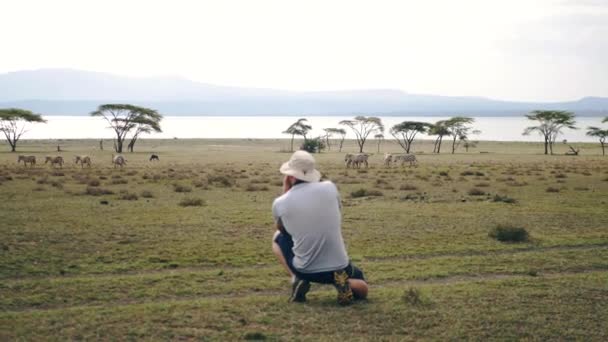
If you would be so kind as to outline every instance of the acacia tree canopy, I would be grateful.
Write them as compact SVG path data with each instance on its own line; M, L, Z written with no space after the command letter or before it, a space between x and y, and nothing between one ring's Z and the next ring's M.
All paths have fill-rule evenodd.
M347 126L354 132L356 137L356 141L359 147L359 153L363 153L364 145L369 135L373 133L384 133L384 126L380 118L374 117L357 116L352 120L344 120L339 122L339 124Z
M89 115L102 117L109 123L109 128L113 129L116 135L116 152L122 153L123 148L123 144L129 133L134 129L137 131L141 128L137 134L137 136L141 133L145 132L160 131L160 121L163 117L155 110L128 104L104 104L99 106L97 110ZM135 136L135 141L138 139Z
M575 117L574 113L565 111L536 110L527 115L526 113L525 117L533 121L537 121L539 125L526 127L522 135L528 135L534 132L538 132L544 139L544 154L548 154L549 149L552 155L554 150L552 148L556 138L561 133L563 128L577 129L575 125L576 123L574 119Z
M291 135L291 151L293 151L293 143L295 135L299 135L303 137L306 143L307 139L307 135L308 133L312 128L312 126L306 123L308 119L304 118L300 118L295 122L287 128L288 129L282 132L282 133Z
M16 150L17 143L23 134L27 132L25 128L27 123L36 122L43 123L47 122L41 116L40 114L36 114L28 110L16 108L7 108L3 109L0 109L0 131L4 134L5 138L11 147L11 152L15 152Z
M405 121L395 125L390 129L390 133L396 140L399 144L406 152L406 153L410 153L412 143L415 137L419 133L426 133L430 129L432 125L428 123L423 122L411 121Z

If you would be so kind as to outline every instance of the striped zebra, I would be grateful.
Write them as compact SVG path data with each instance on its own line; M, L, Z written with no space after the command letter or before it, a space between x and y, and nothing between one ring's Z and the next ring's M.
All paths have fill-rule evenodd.
M400 162L401 167L402 166L407 162L409 162L409 166L417 165L417 160L415 155L411 154L403 154L399 155L393 155L393 159L394 163Z
M56 167L55 166L57 163L61 169L63 164L64 164L64 160L63 157L59 156L54 157L48 156L46 156L45 159L45 163L46 165L49 161L50 162L52 167Z
M85 156L76 156L75 159L75 163L81 165L81 168L83 168L85 164L90 168L91 166L91 160L89 156L83 155Z
M126 166L126 159L121 155L116 155L112 154L112 162L115 168L118 166L122 169L125 164Z
M36 158L35 156L31 156L19 155L18 158L18 165L22 160L23 162L25 167L27 167L27 164L30 163L31 167L35 167L34 166L36 163Z

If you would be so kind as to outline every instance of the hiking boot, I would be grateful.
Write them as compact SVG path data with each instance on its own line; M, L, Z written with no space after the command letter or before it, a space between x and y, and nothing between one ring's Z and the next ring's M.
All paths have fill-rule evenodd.
M353 294L352 290L349 285L348 281L349 277L347 273L343 270L333 272L334 280L334 285L338 293L337 298L338 304L343 305L347 305L352 303L353 299Z
M296 276L292 284L292 292L288 302L306 302L306 295L310 288L310 282L306 280L301 279Z

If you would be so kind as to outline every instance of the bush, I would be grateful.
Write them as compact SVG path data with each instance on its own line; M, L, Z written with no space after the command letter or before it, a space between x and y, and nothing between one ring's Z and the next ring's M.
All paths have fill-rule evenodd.
M310 153L319 153L323 150L325 149L325 145L323 141L318 137L317 138L311 139L307 139L300 147L300 149L306 151Z
M184 193L193 191L191 187L179 184L174 184L173 187L174 187L174 191L180 193Z
M123 200L138 200L138 195L134 193L126 193L121 196L122 201Z
M154 194L150 191L148 190L144 190L141 192L141 196L145 198L154 198Z
M223 175L207 175L208 183L217 185L225 187L230 187L234 185L234 181L231 179Z
M529 234L525 228L508 225L499 225L493 229L489 232L489 236L499 241L504 242L524 242L529 240Z
M206 205L206 203L203 199L197 198L183 198L179 203L179 205L183 207L194 206L202 206Z
M407 303L414 306L423 306L431 304L431 302L428 297L425 296L423 292L418 289L414 287L409 287L405 292L403 296L403 300Z
M468 191L468 193L469 195L474 196L481 196L485 195L485 192L482 190L477 188L473 188Z
M86 188L85 193L85 194L95 196L108 195L114 193L110 190L104 189L103 188L91 187L90 186Z
M115 185L120 184L128 184L128 180L127 179L117 178L111 177L113 178L111 182L111 183Z
M516 200L505 195L506 196L502 196L498 194L496 194L493 198L493 202L502 202L512 204L517 203L517 200Z
M249 184L246 188L245 190L250 192L259 191L268 191L269 189L266 185L258 186L257 186L253 184Z
M548 187L546 190L546 192L555 193L557 193L561 190L558 188L552 187Z
M88 182L88 186L95 187L100 185L100 181L96 179L93 179Z
M377 190L369 190L362 188L361 189L351 192L351 197L354 198L364 197L371 196L383 196L383 193Z

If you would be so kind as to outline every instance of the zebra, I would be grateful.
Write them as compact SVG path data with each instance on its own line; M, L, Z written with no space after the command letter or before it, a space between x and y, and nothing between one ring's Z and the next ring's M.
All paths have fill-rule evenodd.
M114 168L116 168L116 166L120 166L121 170L123 167L126 163L126 159L121 155L116 155L116 156L112 154L112 163L114 164Z
M354 168L360 168L361 164L365 164L366 169L368 166L368 159L369 155L364 153L354 154L347 153L345 156L345 165L347 168L351 166Z
M25 167L27 167L27 164L30 163L31 167L35 167L34 166L36 163L36 158L35 156L31 156L19 155L18 158L18 165L22 160L23 162Z
M384 156L384 165L388 167L390 167L391 163L393 160L393 155L389 153L385 153Z
M48 156L46 156L45 159L45 163L46 165L49 161L50 162L52 167L56 167L55 166L57 163L61 169L63 164L64 164L64 160L63 157L59 156L54 157Z
M75 163L78 164L80 163L81 164L81 168L83 168L85 164L90 168L91 166L91 159L90 157L85 155L86 156L76 156L75 159Z
M417 165L417 160L415 155L413 154L404 154L402 155L396 155L392 158L395 163L399 161L401 162L400 165L402 166L407 162L409 162L409 166Z

